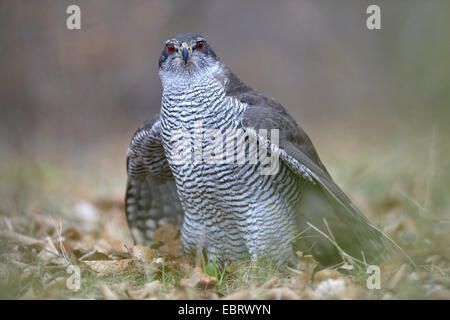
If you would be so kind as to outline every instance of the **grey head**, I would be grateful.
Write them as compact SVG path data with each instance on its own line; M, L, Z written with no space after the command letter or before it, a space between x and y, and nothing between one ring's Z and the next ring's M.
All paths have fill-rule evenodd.
M190 33L180 33L166 41L159 59L159 67L160 75L174 75L178 76L187 75L192 75L196 73L203 73L208 69L218 64L219 60L215 53L205 39L205 38L199 35Z

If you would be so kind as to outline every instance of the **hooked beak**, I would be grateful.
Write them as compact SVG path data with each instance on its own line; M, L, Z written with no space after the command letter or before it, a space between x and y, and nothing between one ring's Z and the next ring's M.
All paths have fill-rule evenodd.
M188 48L189 49L190 49L186 43L183 43L182 45L182 49L181 54L183 59L185 63L186 64L189 59L190 55Z
M189 54L188 50L184 47L183 46L182 53L182 57L185 63L187 63L187 62L189 59Z

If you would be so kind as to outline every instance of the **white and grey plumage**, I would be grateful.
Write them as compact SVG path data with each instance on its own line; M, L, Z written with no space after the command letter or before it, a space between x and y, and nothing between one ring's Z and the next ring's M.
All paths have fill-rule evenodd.
M204 250L211 257L235 260L249 255L254 258L266 254L281 262L292 262L297 248L311 252L324 267L339 263L342 259L334 243L352 256L369 262L387 258L396 246L363 215L335 183L320 160L309 138L280 104L249 87L241 81L220 61L204 38L194 34L179 34L166 42L159 61L159 72L163 87L161 112L138 129L131 142L127 159L128 183L126 195L126 215L133 234L137 242L151 243L156 227L169 220L181 227L182 241L185 251ZM271 175L260 174L261 164L209 163L188 161L181 163L174 161L172 152L179 138L175 133L181 129L191 134L195 133L194 124L200 122L205 129L242 130L261 144L267 143L273 152L277 152L281 160L278 173ZM258 135L258 129L279 129L279 144ZM207 147L212 141L203 141L202 147Z

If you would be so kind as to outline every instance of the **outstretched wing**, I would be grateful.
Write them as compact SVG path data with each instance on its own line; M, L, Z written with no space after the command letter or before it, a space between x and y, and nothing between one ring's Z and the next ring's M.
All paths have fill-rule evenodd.
M310 248L312 253L323 266L329 266L342 261L343 252L360 261L372 262L391 258L394 253L401 253L408 257L399 247L365 217L337 185L330 176L316 152L310 139L280 104L245 85L236 77L230 73L227 88L227 94L248 105L241 121L243 128L263 145L269 145L271 150L277 153L279 157L299 178L303 186L302 193L302 200L298 203L296 221L299 231L303 236L303 245ZM279 144L272 143L269 138L258 136L258 129L279 129Z
M134 134L129 147L127 157L127 168L128 178L125 201L125 208L128 223L135 241L139 243L148 244L152 242L154 233L157 227L168 221L172 222L176 225L180 226L183 219L183 211L178 196L176 186L169 165L165 156L160 134L160 120L159 114L152 119L148 121Z

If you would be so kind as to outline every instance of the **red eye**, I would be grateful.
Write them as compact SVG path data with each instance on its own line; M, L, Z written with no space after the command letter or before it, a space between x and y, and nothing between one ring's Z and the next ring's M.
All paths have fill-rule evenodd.
M202 41L198 42L197 41L196 48L196 49L201 50L203 49L204 45Z
M173 53L175 50L175 48L173 44L169 44L167 47L167 51L170 53Z

